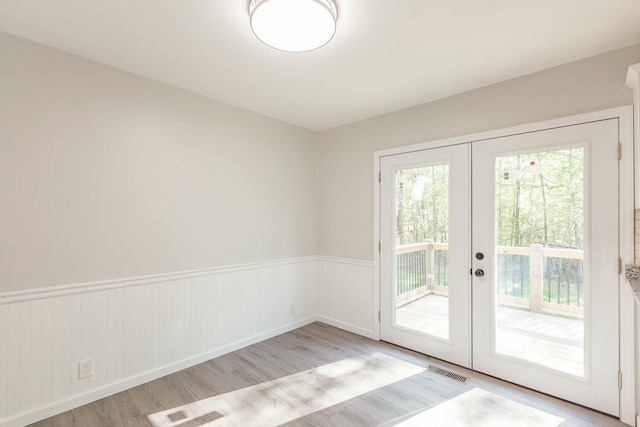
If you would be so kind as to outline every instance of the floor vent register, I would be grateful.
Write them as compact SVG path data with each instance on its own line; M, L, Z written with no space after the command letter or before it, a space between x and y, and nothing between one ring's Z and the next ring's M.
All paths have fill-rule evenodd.
M426 369L426 370L436 374L438 374L454 380L464 384L468 381L468 377L464 376L442 368L429 364Z

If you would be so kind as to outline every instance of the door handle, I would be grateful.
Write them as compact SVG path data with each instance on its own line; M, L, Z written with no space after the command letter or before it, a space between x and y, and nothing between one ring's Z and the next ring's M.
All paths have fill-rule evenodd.
M475 274L476 277L483 277L485 273L484 272L482 269L477 269L474 274Z

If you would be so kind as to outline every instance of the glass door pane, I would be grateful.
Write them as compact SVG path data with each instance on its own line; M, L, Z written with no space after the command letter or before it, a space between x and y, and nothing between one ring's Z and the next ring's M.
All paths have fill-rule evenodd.
M472 144L473 158L473 369L614 415L619 412L618 372L619 368L618 313L619 280L618 267L618 120L604 120L477 141Z
M471 290L470 261L471 241L470 144L462 144L384 156L380 160L380 339L466 367L471 367Z
M496 303L496 352L529 361L550 368L581 377L585 376L584 321L585 296L588 292L584 271L585 214L584 205L584 147L562 149L496 157L496 277L495 281Z
M396 325L447 340L449 336L449 265L448 261L449 237L449 163L395 170L396 210L396 291L395 295Z

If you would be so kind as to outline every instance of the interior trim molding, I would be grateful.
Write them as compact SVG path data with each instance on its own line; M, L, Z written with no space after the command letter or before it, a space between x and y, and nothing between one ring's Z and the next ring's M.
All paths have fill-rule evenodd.
M374 183L378 185L379 161L380 157L447 146L455 145L522 134L592 122L613 119L618 119L629 114L630 106L623 106L604 110L537 122L498 129L426 142L380 150L373 153L374 167ZM377 243L374 251L377 253ZM377 185L373 187L377 189Z
M634 119L634 150L636 173L640 170L640 63L629 66L626 78L626 86L633 91ZM635 201L634 205L636 209L640 207L640 185L636 185L635 190Z
M356 325L346 322L341 321L327 316L322 315L318 315L315 320L337 328L368 338L376 340L374 330L366 329Z
M55 297L129 287L196 277L208 276L233 272L272 267L276 266L309 262L314 262L318 261L318 256L307 256L303 257L290 258L275 260L216 267L150 275L73 284L14 291L0 293L0 305Z
M626 79L626 86L631 89L636 90L640 90L640 63L638 64L632 65L629 67Z
M321 255L317 257L319 261L323 261L337 263L367 267L373 268L373 261L349 258L338 257Z
M632 136L632 143L628 151L635 163L631 166L633 173L625 178L635 194L630 204L636 209L640 208L640 187L638 179L640 175L640 63L629 66L626 78L626 86L633 91L633 118L629 125ZM621 346L626 347L624 351L636 356L640 351L640 344L636 339L640 330L640 320L633 320L637 305L630 296L631 292L627 288L621 291L626 298L623 303L621 295L621 308L627 315L621 319L621 327L626 322L635 326L633 333L626 329L631 329L627 325L621 338ZM627 249L634 255L630 255L623 260L631 264L635 262L635 245L633 237L635 235L633 214L629 212L624 212L628 215L626 219L630 224L623 230L630 240L626 243ZM621 412L625 412L623 421L632 425L632 414L636 414L640 408L636 407L637 399L635 395L626 395L627 400L621 407ZM628 370L633 369L635 382L631 385L636 388L640 367L633 356L633 360L621 360L621 365ZM636 425L640 425L640 414Z

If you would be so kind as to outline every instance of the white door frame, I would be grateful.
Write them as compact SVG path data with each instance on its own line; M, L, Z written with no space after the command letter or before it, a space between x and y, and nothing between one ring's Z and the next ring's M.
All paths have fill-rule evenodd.
M619 164L619 234L620 254L622 266L634 263L634 160L633 133L633 105L584 114L456 137L383 150L374 152L373 158L374 166L373 186L374 196L374 228L373 233L374 287L374 318L379 320L380 306L380 255L379 251L380 233L380 165L381 157L391 155L489 139L609 119L617 119L618 123L622 157ZM620 340L620 370L623 380L620 395L620 420L633 426L636 420L635 395L635 315L635 300L631 290L626 281L623 267L619 274ZM380 328L379 321L374 321L375 338L380 340Z

